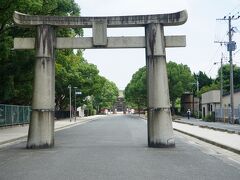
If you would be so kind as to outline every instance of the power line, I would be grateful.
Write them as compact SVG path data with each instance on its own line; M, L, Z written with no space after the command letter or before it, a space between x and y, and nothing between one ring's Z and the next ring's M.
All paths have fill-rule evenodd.
M235 11L239 6L240 8L240 4L236 5L228 14L228 15L232 15L230 14ZM238 13L239 13L239 12L238 11Z
M240 52L240 49L239 49L232 55L236 56L235 55Z
M214 37L215 41L224 41L224 40L227 35L227 33L225 32L220 32L218 36L217 37L217 33L216 28L219 32L219 29L221 28L217 27L217 23L216 22L215 31L215 39ZM222 21L224 22L226 23L226 21ZM220 22L221 22L221 21L217 21ZM221 25L220 23L219 26Z
M211 62L214 62L218 53L220 50L220 49L222 46L220 43L219 45L213 56L210 60ZM213 65L212 65L208 72L209 75L212 70L213 66ZM212 63L212 64L213 64L214 63Z

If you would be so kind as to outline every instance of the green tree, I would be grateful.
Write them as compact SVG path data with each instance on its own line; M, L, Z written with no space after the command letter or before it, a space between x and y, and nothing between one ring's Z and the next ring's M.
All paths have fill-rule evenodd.
M116 102L118 95L119 90L118 89L115 83L112 82L108 80L104 77L98 76L100 77L98 85L102 87L98 88L98 92L94 95L94 105L98 111L102 109L110 109L112 108L114 103Z
M169 61L171 62L167 63L167 67L169 86L170 100L173 107L175 107L176 101L185 91L190 91L192 87L192 83L194 82L194 79L191 73L190 69L187 65L179 64ZM136 108L146 108L147 96L147 92L146 71L146 67L142 67L144 68L141 68L133 75L131 80L125 89L125 97L127 102L129 106Z
M12 17L14 10L24 13L30 14L45 15L78 16L80 15L80 9L74 0L34 0L20 0L16 1L12 0L7 1L3 0L0 0L1 7L0 8L0 82L1 86L0 91L0 103L19 104L31 104L32 94L33 73L35 57L34 51L12 51L13 37L35 37L35 28L21 28L14 26ZM69 92L68 85L76 86L83 93L79 96L77 96L77 106L85 104L89 107L95 108L93 102L86 102L86 97L97 97L100 105L106 107L110 106L109 102L113 102L116 99L118 91L115 84L100 76L96 66L87 62L83 57L82 51L79 50L76 54L73 50L56 50L56 108L60 110L65 110L69 103ZM58 28L56 33L58 37L69 37L82 36L83 32L82 29L76 28Z
M146 77L146 67L142 67L135 73L133 75L131 80L126 87L124 93L125 91L125 97L127 104L133 108L137 108L139 110L143 108L146 108L147 104L147 89L146 82L147 84Z
M203 88L202 87L211 85L213 83L213 79L212 78L207 76L204 72L200 71L196 74L194 72L194 76L193 74L195 80L197 81L197 77L198 78L199 84L199 89Z
M38 0L34 1L28 0L20 0L16 1L12 0L7 1L3 0L0 0L1 7L0 10L0 78L1 76L0 82L1 86L0 91L0 103L23 104L30 104L32 95L33 66L35 57L34 56L34 51L12 51L13 43L13 37L34 37L35 31L34 29L30 29L20 28L14 26L12 17L14 10L16 10L24 13L46 15L79 15L80 9L77 5L73 0ZM67 36L82 35L82 29L59 29L57 33L58 35Z
M223 64L223 70L222 68L223 76L223 92L225 93L229 93L230 91L230 66L229 64L225 64L224 66ZM234 89L239 89L240 87L240 67L239 67L235 65L233 65L233 75ZM218 77L216 79L216 83L220 84L220 77L221 69L219 69L218 72Z
M212 83L212 84L204 86L201 88L198 94L200 95L206 92L213 90L219 90L220 88L219 84L217 83Z
M182 94L187 91L191 91L192 87L192 83L194 83L194 79L191 73L191 71L189 67L187 65L179 64L169 61L171 62L167 63L167 68L169 84L169 88L170 100L173 108L175 105L177 98L181 98Z
M5 1L1 0L0 3L2 8L0 8L0 53L0 78L1 76L0 82L1 86L0 91L0 103L26 104L29 104L31 100L31 96L28 92L32 90L32 74L33 74L32 70L34 55L33 51L12 51L13 37L18 36L24 36L33 34L33 32L27 29L19 29L13 25L13 21L12 16L15 9L23 10L26 8L30 8L31 4L24 4L24 2L20 0L18 1Z

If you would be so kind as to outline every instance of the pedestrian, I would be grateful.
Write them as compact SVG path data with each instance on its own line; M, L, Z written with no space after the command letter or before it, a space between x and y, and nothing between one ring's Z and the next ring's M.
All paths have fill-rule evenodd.
M187 111L188 120L189 119L190 119L191 112L189 108Z

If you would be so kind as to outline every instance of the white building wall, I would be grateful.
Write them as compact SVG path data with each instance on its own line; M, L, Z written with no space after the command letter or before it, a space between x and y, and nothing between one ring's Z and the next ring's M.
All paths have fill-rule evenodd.
M205 117L209 115L211 115L211 113L215 111L215 109L219 106L220 102L220 90L212 90L202 94L202 113L203 117Z
M202 94L202 104L215 103L220 103L220 90L213 90L209 91L205 93Z
M240 92L235 92L233 96L234 102L234 108L238 108L240 105ZM227 96L223 96L223 107L225 108L229 107L231 102L230 101L230 95L225 95Z

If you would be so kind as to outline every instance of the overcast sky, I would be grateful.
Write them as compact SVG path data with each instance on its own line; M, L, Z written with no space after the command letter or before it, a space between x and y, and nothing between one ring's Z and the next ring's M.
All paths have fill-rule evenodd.
M196 73L202 71L213 78L215 78L220 64L214 65L214 62L219 62L222 54L223 53L227 60L228 57L226 47L214 42L215 41L227 41L227 32L228 26L227 21L216 21L216 19L231 15L240 15L240 2L239 0L76 0L81 9L81 16L103 16L126 15L137 15L158 14L175 12L186 9L188 12L188 21L184 25L165 28L165 35L187 35L187 47L183 48L175 48L167 49L167 61L171 61L188 65L190 67L191 71ZM101 75L116 83L119 89L124 89L131 79L132 75L141 67L145 65L145 49L102 49L100 50L85 50L84 57L91 63L97 65ZM144 28L136 28L114 29L110 29L108 29L108 36L133 36L144 35ZM232 22L233 26L239 29L234 35L233 38L239 45L240 41L240 19L239 19ZM240 44L239 48L233 53L234 63L240 66ZM86 36L91 36L91 30L88 29L84 31Z

